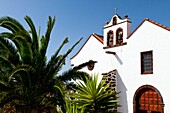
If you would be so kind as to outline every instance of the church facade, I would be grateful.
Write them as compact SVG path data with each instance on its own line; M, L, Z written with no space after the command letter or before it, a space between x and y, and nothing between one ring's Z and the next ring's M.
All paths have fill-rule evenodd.
M92 60L98 62L93 65L83 69L83 71L87 72L90 74L98 74L100 78L103 76L107 77L107 80L113 80L113 83L116 87L115 91L121 92L119 95L119 102L122 107L118 108L118 111L124 113L166 113L170 112L170 68L169 70L170 64L170 28L167 27L146 18L141 23L132 33L131 28L131 22L127 15L123 18L116 14L111 18L110 22L106 22L103 28L103 36L96 34L91 34L87 40L77 53L71 58L71 62L72 66L76 66L82 63Z

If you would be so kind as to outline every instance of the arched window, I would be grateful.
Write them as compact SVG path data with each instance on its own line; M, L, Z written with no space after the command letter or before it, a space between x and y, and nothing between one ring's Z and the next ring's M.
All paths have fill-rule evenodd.
M117 18L115 16L113 19L113 25L116 25L117 23Z
M107 34L107 46L112 46L113 44L113 31L109 31Z
M123 30L124 29L121 28L117 29L116 34L116 44L122 44L123 42Z

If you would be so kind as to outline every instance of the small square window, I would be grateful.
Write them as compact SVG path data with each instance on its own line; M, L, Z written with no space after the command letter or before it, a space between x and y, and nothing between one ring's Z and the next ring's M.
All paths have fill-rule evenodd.
M153 52L152 51L149 51L145 52L141 52L141 74L153 74Z

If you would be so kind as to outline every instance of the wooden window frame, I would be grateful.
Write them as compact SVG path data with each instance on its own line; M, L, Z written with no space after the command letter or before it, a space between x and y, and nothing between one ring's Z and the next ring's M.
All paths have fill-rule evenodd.
M145 51L145 52L141 52L141 74L153 74L153 51ZM144 57L147 57L146 55L149 54L151 55L151 58L149 60L151 60L151 61L149 61L146 64L144 64ZM150 68L149 71L145 71L145 69L144 68L146 68L146 65L149 68ZM148 60L148 58L145 58L145 60ZM148 65L148 66L147 65Z

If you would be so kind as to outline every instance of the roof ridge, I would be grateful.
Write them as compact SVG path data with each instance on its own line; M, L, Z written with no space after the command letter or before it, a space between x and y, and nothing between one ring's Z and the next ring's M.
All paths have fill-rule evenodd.
M164 25L154 21L148 18L144 18L144 19L132 33L131 31L131 34L126 38L128 39L132 36L135 31L146 21L147 21L155 25L157 25L157 26L169 31L170 31L170 28L166 26L164 26Z
M103 44L103 38L105 38L101 35L95 33L91 34L99 41Z
M97 35L102 37L104 36L96 33L92 33L92 34Z
M156 25L169 31L170 31L170 28L169 27L159 23L147 18L143 19L147 21L148 21Z

